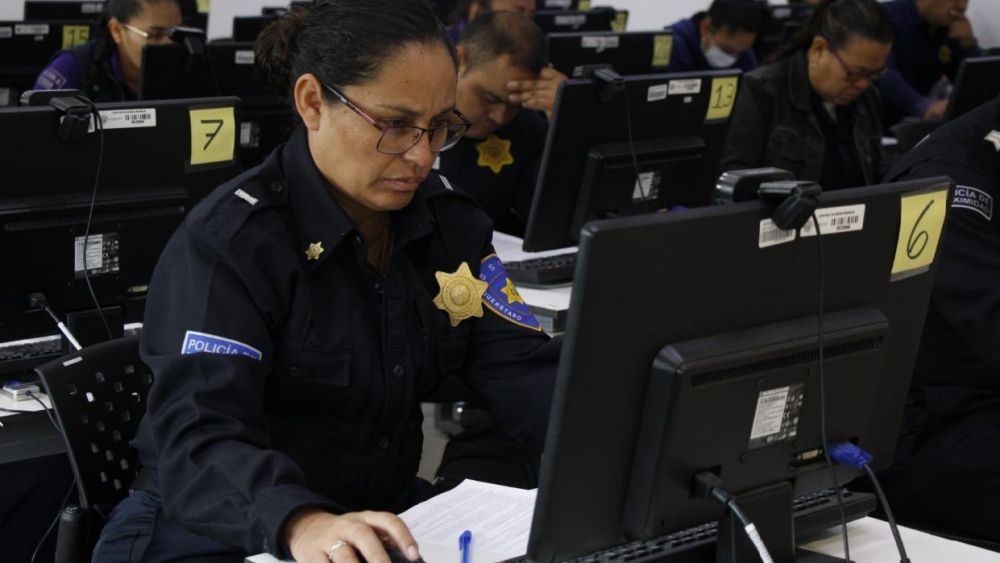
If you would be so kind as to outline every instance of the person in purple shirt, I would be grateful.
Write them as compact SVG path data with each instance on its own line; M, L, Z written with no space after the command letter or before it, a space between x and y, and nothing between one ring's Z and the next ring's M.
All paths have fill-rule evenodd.
M890 70L881 81L880 87L884 103L884 120L886 126L892 126L907 116L938 121L944 117L948 100L931 100L931 91L944 75L954 81L962 59L980 54L972 27L965 13L969 0L894 0L886 3L897 39L889 60Z
M752 47L761 26L762 16L760 5L752 0L714 0L707 12L700 12L688 19L681 20L669 26L674 38L668 72L679 72L737 68L745 72L755 69L759 65Z
M107 0L102 18L97 28L95 38L83 45L58 52L37 78L33 88L37 90L56 89L79 89L94 102L109 102L135 99L139 89L142 48L148 44L159 44L169 42L169 33L172 28L181 24L181 11L177 0Z

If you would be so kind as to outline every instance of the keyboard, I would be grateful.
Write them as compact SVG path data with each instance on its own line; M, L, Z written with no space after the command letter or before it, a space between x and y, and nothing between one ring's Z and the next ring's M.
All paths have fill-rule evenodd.
M54 335L13 342L0 343L0 374L16 374L29 371L35 367L51 359L58 357L62 354L62 344L61 337Z
M714 547L718 534L718 522L711 522L648 540L639 540L605 549L570 560L573 563L650 563L663 561L678 562L714 560ZM833 489L828 489L797 498L793 502L796 541L801 542L839 523L840 517ZM862 518L874 510L876 505L875 497L870 494L843 490L843 506L845 518L848 522ZM526 561L523 557L509 561Z
M513 281L525 284L544 285L568 282L572 280L576 265L577 254L574 252L503 263L509 276Z

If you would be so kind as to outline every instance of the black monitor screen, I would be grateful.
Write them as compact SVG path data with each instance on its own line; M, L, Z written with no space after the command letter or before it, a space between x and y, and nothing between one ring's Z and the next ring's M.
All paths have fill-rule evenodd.
M704 470L716 474L733 494L742 495L775 486L797 497L832 486L819 435L819 317L823 320L827 434L830 442L854 441L874 455L876 471L891 461L932 284L937 246L926 245L912 263L906 250L913 232L942 232L950 183L946 177L825 193L821 197L822 252L823 312L820 316L820 252L814 230L788 231L786 237L771 238L770 210L759 201L593 223L583 231L573 293L556 386L528 552L531 562L563 561L634 540L717 520L724 510L712 501L692 498L693 475ZM833 230L845 213L857 218L851 228ZM790 497L773 514L791 513ZM838 485L852 474L839 468ZM919 213L929 205L937 219Z
M81 19L77 15L77 21L12 21L0 22L0 107L16 105L19 95L32 87L39 74L58 51L85 43L91 37L94 27L94 22Z
M613 8L599 7L587 11L577 10L537 10L534 15L534 20L545 33L588 31L624 31L627 21L628 11L617 11Z
M669 30L650 32L595 32L553 33L546 36L550 59L553 66L567 76L580 77L582 69L588 65L607 64L620 74L625 75L646 74L664 71L669 64L673 38Z
M251 42L255 41L260 32L269 24L277 19L279 15L263 15L259 16L238 16L233 18L232 35L232 41L247 41Z
M43 294L54 311L64 318L98 311L94 297L103 309L113 310L119 321L140 322L145 293L154 265L166 241L185 214L201 197L238 173L233 154L237 99L229 98L98 104L104 128L103 157L100 136L94 131L77 140L65 141L57 135L61 115L49 106L0 109L0 169L4 170L0 185L0 341L10 341L57 333L50 318L32 302L32 294ZM86 246L84 238L99 160L101 171ZM77 334L83 343L104 339L103 330L91 336ZM85 266L95 294L91 296L83 275Z
M96 20L103 11L105 2L101 0L75 0L63 1L41 0L24 0L24 20L31 20Z
M710 204L731 112L739 86L740 72L736 70L624 77L624 91L608 100L605 94L613 91L598 80L572 79L563 83L558 94L527 226L523 248L532 252L575 245L580 228L589 220L653 212L677 206L694 207Z
M946 117L952 119L960 116L978 107L995 99L1000 93L1000 56L969 58L962 61L956 78L956 82L951 94Z

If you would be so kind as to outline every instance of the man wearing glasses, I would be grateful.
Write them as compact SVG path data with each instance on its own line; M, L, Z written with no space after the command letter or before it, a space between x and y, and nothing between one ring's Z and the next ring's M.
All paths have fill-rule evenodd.
M452 151L442 154L436 166L455 187L472 195L492 219L497 230L522 237L530 207L548 128L547 122L537 110L551 111L556 89L565 76L545 65L545 46L543 33L530 18L519 13L498 11L487 13L475 19L466 27L457 47L459 67L458 108L471 124L465 136Z
M34 89L79 89L94 102L110 102L136 99L140 86L142 50L145 45L168 43L171 30L182 23L181 10L176 0L107 0L104 13L95 31L95 37L83 45L59 52L40 74L34 85Z

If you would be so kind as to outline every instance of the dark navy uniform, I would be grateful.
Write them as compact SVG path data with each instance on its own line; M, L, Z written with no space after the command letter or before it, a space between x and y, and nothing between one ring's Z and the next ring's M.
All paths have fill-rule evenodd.
M927 97L936 83L945 75L954 81L962 59L980 55L979 47L963 48L957 40L949 38L947 28L931 28L918 14L914 0L894 0L884 4L890 15L895 37L888 63L889 70L879 83L884 103L884 121L887 126L891 126L908 116L922 118L933 101Z
M472 195L493 221L497 230L516 236L523 237L539 171L540 164L546 140L548 124L540 114L532 111L522 110L505 126L484 139L463 138L455 147L440 155L439 169L457 188Z
M954 180L956 187L942 241L940 259L894 466L884 477L892 508L902 520L1000 541L1000 411L1000 225L993 203L1000 197L1000 98L937 129L933 134L895 164L887 179L891 181L946 175Z
M258 167L220 187L192 212L164 251L153 278L147 303L141 353L156 377L136 442L143 468L135 487L146 491L133 505L163 499L157 526L168 526L175 555L189 544L195 555L268 552L288 557L280 538L284 523L296 509L313 506L339 513L364 509L400 511L421 498L414 490L422 443L420 402L448 375L457 375L480 396L511 436L540 451L543 443L559 345L541 332L492 252L490 222L467 195L452 191L435 173L428 177L407 207L391 214L394 238L391 262L384 276L368 264L366 241L333 197L309 154L306 136L302 129ZM444 276L462 270L463 263L489 287L481 297L482 313L453 324L451 315L434 303ZM113 560L127 517L112 521L94 561ZM166 548L157 528L150 543L150 554Z

